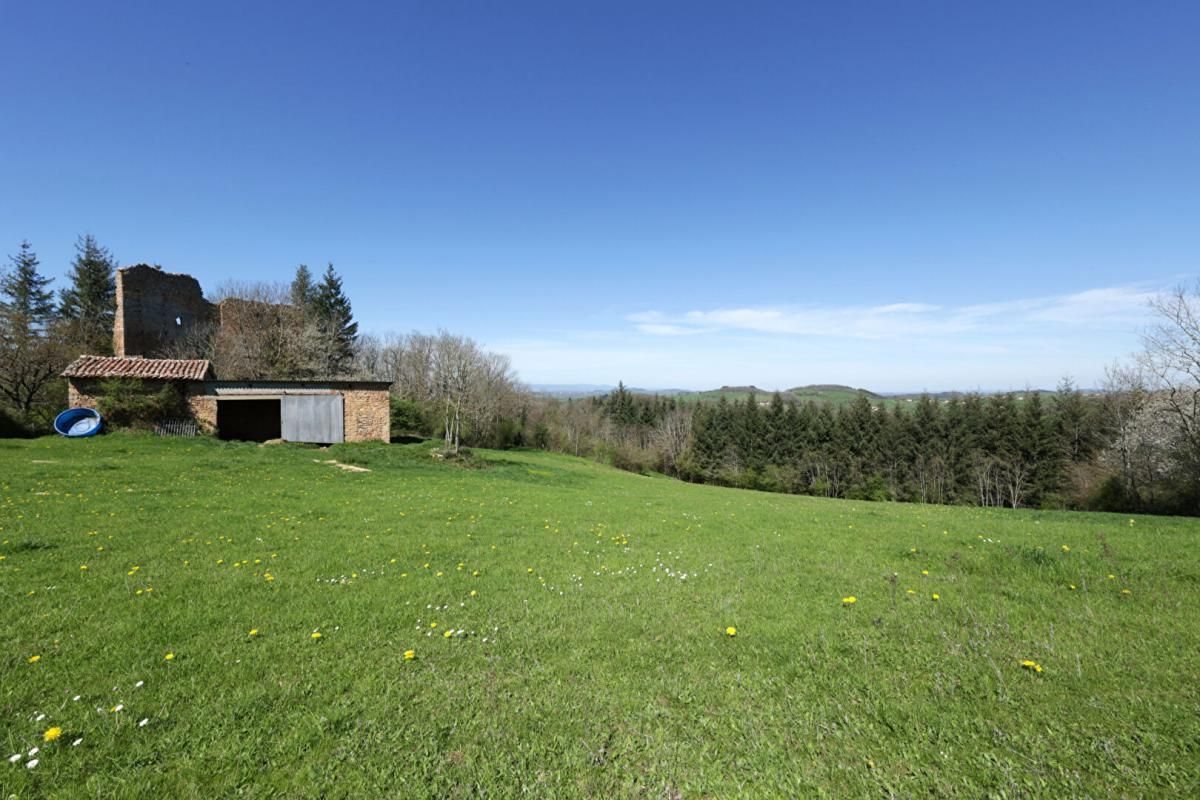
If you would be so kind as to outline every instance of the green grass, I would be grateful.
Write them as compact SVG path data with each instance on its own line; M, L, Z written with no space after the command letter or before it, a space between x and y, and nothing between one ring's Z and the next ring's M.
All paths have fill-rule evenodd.
M329 450L110 435L90 440L0 441L1 756L41 749L35 769L0 761L1 797L950 797L1196 796L1200 791L1200 563L1195 520L860 503L729 490L632 475L556 454L479 452L472 468L435 461L426 446L344 445ZM371 472L345 473L323 459L366 466ZM65 730L53 744L40 741L51 725ZM1023 658L1040 663L1041 674L1020 667Z

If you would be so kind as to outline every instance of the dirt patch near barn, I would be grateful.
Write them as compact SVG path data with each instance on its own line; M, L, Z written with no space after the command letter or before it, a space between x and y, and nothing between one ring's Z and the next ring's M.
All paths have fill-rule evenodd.
M348 472L371 472L370 468L341 463L335 460L325 460L323 461L314 459L314 463L320 463L334 466Z

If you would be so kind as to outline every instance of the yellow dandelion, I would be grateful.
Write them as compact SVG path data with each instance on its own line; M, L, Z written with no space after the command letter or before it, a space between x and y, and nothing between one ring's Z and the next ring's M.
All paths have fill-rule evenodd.
M915 595L916 591L912 588L908 588L907 590L906 588L906 594L909 595Z
M31 664L36 663L41 660L41 656L36 654L30 656L26 661Z
M253 628L248 631L248 636L252 637L256 637L259 633L259 629Z
M526 569L528 574L532 574L534 572L534 568L530 567Z
M443 637L448 639L452 637L453 635L453 631L451 630L447 630L443 632Z
M730 626L725 629L726 636L733 637L737 635L737 630L734 626Z
M89 567L85 563L84 565L80 565L79 569L82 571L88 571Z
M437 573L436 571L435 577L442 577L444 576L444 572L440 571L438 571Z
M63 731L61 727L55 726L46 730L43 735L43 742L48 743L55 741L61 736Z
M1122 595L1126 596L1131 595L1131 590L1127 588L1123 588L1121 591L1121 595Z
M921 571L921 575L925 576L929 576L929 571L926 569L922 570Z
M404 652L403 656L405 660L414 660L416 656L415 655L415 650L409 649Z
M1074 591L1077 589L1076 585L1072 583L1068 585L1069 590Z
M1116 576L1115 575L1110 573L1106 576L1108 580L1115 580Z
M1026 659L1020 662L1021 667L1032 671L1036 673L1042 673L1043 669L1041 665L1031 660Z
M475 590L471 590L469 594L470 597L476 597L479 593Z
M1068 545L1064 544L1061 547L1062 552L1064 553L1068 553L1072 550L1071 549Z
M438 627L438 623L435 621L430 623L430 627L431 629L435 629Z
M310 638L313 640L318 640L322 638L322 633L318 631L315 631L310 634Z
M173 661L176 655L172 652L167 652L164 656L164 661Z
M480 572L479 570L475 570L471 573L473 577L479 577L481 573Z
M941 596L937 593L933 593L930 598L934 601L939 601Z
M842 598L842 602L844 606L849 606L855 604L857 600L856 596L851 595Z

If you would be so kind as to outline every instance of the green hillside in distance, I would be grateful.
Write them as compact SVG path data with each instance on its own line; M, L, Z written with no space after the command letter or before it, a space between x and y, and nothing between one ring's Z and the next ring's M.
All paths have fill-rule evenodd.
M883 394L866 389L837 384L810 384L779 391L785 402L794 402L801 404L808 402L837 407L850 405L861 397L865 397L873 407L887 409L897 406L908 408L915 404L923 394L927 394L939 403L947 403L953 398L961 398L971 393L965 391ZM727 385L713 390L676 394L668 392L656 392L664 396L673 396L681 402L719 401L722 397L728 402L744 401L752 392L760 404L767 405L775 392L752 385ZM1047 401L1056 393L1052 390L1035 389L1011 392L1017 402L1023 402L1027 394L1038 393ZM985 395L1002 394L1001 392L980 392Z
M805 403L810 401L820 404L827 404L837 406L848 405L861 396L865 396L875 406L889 406L895 403L894 398L886 398L868 390L833 384L813 384L779 391L785 402ZM685 401L716 401L722 398L730 402L744 401L750 394L754 394L760 403L769 403L775 392L752 385L738 386L727 385L714 390L700 392L679 396L678 399Z

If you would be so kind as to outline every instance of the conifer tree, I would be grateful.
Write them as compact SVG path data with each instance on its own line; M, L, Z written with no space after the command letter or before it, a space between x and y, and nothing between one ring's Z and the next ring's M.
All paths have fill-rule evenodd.
M39 261L28 241L22 241L18 255L9 257L12 265L11 271L0 278L0 294L6 299L0 300L0 308L3 312L8 333L25 335L45 331L54 317L53 293L48 287L53 279L42 276L38 271Z
M341 280L330 261L320 283L316 288L312 303L313 311L324 334L328 337L329 355L327 362L328 371L333 375L344 374L349 367L353 358L358 326L353 320L350 301L343 291Z
M311 272L306 265L300 264L297 269L293 280L290 286L290 293L292 305L306 311L311 308L315 297L316 287L313 281Z
M115 275L116 261L108 249L100 246L90 233L78 238L76 245L77 254L72 264L70 275L71 286L60 291L60 314L70 346L77 351L104 355L112 352L112 332L115 315Z
M11 408L20 422L31 430L38 427L37 412L55 404L54 388L61 385L59 374L66 363L57 336L52 335L53 296L48 287L51 281L38 273L38 260L27 240L21 244L19 255L10 257L13 269L0 280L0 406Z

